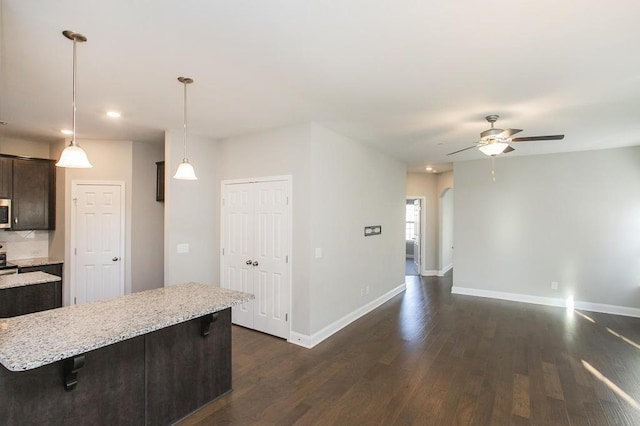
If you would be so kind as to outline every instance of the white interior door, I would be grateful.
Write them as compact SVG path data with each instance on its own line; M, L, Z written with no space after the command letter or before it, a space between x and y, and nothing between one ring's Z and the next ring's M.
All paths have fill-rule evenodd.
M75 257L72 280L72 303L82 303L124 295L124 267L122 259L124 254L124 216L123 212L124 204L124 189L123 184L74 184L73 199L75 210L73 229L74 233L72 253Z
M223 184L222 197L222 287L244 291L255 294L256 299L232 309L232 319L234 323L283 338L289 338L290 280L289 249L290 233L289 180L268 180L249 183L235 183Z

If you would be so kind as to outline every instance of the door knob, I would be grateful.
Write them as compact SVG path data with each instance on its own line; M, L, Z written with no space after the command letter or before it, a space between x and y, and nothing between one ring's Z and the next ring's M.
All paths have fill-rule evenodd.
M258 261L255 261L251 264L254 266L258 266L259 265Z
M115 262L120 260L120 258L118 257L113 257L112 260L113 261Z
M246 263L248 265L252 265L252 261L251 260L247 260Z

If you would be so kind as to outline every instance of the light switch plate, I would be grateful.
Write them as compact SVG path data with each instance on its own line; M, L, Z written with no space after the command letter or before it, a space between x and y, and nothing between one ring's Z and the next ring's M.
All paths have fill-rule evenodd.
M315 258L321 258L322 256L322 248L315 248Z
M177 244L177 253L188 253L189 251L189 244L187 243L180 243L182 244Z

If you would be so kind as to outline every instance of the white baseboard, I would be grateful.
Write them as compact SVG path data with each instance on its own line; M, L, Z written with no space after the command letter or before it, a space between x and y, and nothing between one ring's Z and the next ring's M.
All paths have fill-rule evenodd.
M423 276L432 276L443 277L447 272L453 268L453 264L451 264L446 266L443 270L423 270L421 274Z
M536 304L558 307L567 307L567 300L558 298L553 298L520 294L493 291L480 289L468 288L453 286L452 293L457 294L473 296ZM573 301L574 309L603 313L627 316L640 318L640 309L631 307L604 304L578 301Z
M310 336L292 331L290 334L289 342L306 348L312 348L351 323L375 309L406 289L406 284L404 283L390 291L336 321Z
M453 268L453 264L449 264L440 271L438 271L438 276L441 277L442 277Z

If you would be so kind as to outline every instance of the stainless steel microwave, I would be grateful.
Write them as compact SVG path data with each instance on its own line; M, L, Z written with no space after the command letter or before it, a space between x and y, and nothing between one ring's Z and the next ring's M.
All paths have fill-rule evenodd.
M0 199L0 229L11 229L11 199Z

